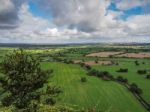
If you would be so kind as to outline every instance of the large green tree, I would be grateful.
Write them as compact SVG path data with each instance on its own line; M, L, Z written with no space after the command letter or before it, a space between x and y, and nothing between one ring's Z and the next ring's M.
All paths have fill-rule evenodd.
M34 100L38 101L40 98L41 93L38 90L43 87L43 86L47 81L48 78L52 71L50 70L45 70L45 71L41 69L39 61L35 58L30 55L28 55L25 51L21 50L17 50L12 53L5 56L5 58L1 64L0 69L3 75L4 76L0 78L1 85L5 93L5 95L2 100L2 104L5 106L8 106L13 105L18 109L27 109L33 103L30 103ZM55 93L55 89L53 89L53 94ZM58 90L57 88L57 92L60 92ZM48 89L47 89L47 90L51 91Z

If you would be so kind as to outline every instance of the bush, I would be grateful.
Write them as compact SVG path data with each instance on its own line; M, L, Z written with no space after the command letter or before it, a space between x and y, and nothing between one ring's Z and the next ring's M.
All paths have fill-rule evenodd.
M95 60L95 63L98 63L98 60Z
M147 75L146 78L149 79L150 79L150 75Z
M136 66L140 65L138 61L135 61L135 65L138 65Z
M130 86L130 91L134 93L139 94L139 95L142 94L142 90L134 83L133 82Z
M81 82L87 82L87 81L86 77L81 77Z
M116 72L123 72L124 73L128 72L128 69L124 68L126 69L121 68Z
M114 79L112 75L108 72L107 71L103 71L98 73L98 77L101 77L102 79L107 81L112 80Z
M75 63L71 60L64 59L63 62L67 64L72 64Z
M122 77L123 76L118 76L116 80L123 83L127 83L129 81L127 79Z
M92 69L90 70L89 70L87 74L91 76L98 76L99 75L99 71L95 70L96 69Z
M137 73L143 75L141 74L146 74L147 72L147 70L138 70Z
M89 65L84 65L84 66L87 70L91 70L91 66Z
M118 61L116 64L117 65L119 65Z

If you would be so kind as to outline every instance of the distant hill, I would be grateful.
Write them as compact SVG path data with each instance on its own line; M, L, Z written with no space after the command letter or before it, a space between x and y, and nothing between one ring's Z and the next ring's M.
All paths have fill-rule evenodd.
M108 45L106 44L111 45L128 46L143 46L150 45L150 43L71 43L57 44L47 44L35 43L37 44L33 43L0 43L0 47L20 47L24 48L33 47L58 47L63 46L61 47L76 45L104 45L102 44Z

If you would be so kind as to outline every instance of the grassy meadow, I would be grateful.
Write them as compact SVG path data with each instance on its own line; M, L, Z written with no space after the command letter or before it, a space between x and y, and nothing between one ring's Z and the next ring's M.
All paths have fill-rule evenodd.
M105 112L145 112L144 108L137 102L135 98L126 88L121 85L114 82L107 82L102 80L95 77L87 76L85 71L78 65L68 64L58 63L56 62L52 63L48 63L46 62L41 64L44 69L48 69L50 68L54 70L53 77L48 81L54 85L58 85L62 88L63 88L64 93L60 95L60 98L58 102L64 104L71 104L78 107L79 108L90 108L94 107L100 112L100 111ZM84 83L80 81L81 77L86 77L88 81Z
M129 83L136 83L143 91L142 97L143 96L145 100L150 103L150 89L148 85L150 85L150 80L148 79L146 79L146 75L150 74L150 60L146 59L137 59L140 63L140 65L135 65L135 59L130 60L132 59L121 60L117 59L119 60L115 61L119 63L119 65L110 66L94 65L93 68L94 68L101 71L105 71L105 70L110 72L114 77L121 76L128 79ZM128 68L128 72L126 73L120 73L116 72L121 68ZM142 70L144 69L148 71L147 74L141 75L137 73L138 70ZM144 61L144 65L143 63Z

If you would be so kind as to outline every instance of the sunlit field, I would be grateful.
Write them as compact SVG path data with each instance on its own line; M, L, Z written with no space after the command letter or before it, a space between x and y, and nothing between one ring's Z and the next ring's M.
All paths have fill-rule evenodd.
M76 45L78 46L52 47L40 47L24 48L24 51L28 54L40 60L40 65L43 70L47 70L52 69L53 71L52 75L49 76L47 85L51 85L53 86L60 87L62 91L56 99L56 105L64 105L81 110L95 109L98 112L147 112L147 110L135 96L132 92L125 87L125 86L118 82L113 80L108 81L103 79L104 78L99 78L91 74L93 76L88 76L88 70L81 66L81 63L90 62L95 63L95 65L88 65L92 67L91 68L100 72L105 71L109 72L114 78L114 79L120 76L127 79L129 85L133 83L137 84L137 85L142 91L141 97L150 105L150 88L149 90L150 79L146 77L150 74L150 62L149 58L137 58L119 57L115 54L110 56L105 57L101 56L102 57L96 56L86 56L91 53L103 52L117 52L130 53L134 52L138 53L141 52L150 53L149 47L147 46L117 46L110 45L106 46L96 45ZM5 58L6 54L10 54L19 48L0 48L0 60L2 63ZM95 62L101 62L110 61L111 63L110 65L98 64ZM117 71L122 68L123 69L129 69L125 73ZM142 74L138 74L138 70L146 70L146 73ZM87 80L84 82L82 82L81 78L85 78ZM10 108L2 108L0 109L6 110ZM75 61L80 61L80 63L75 63ZM46 84L42 89L46 88Z

